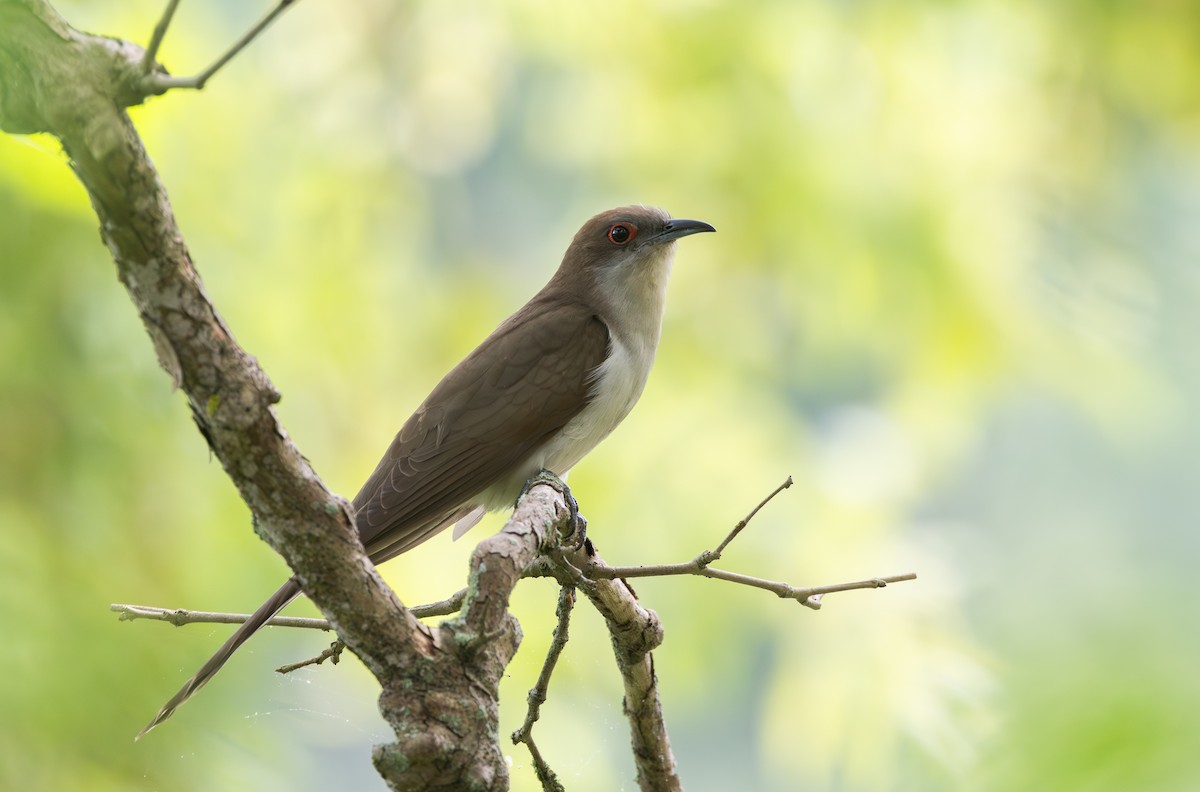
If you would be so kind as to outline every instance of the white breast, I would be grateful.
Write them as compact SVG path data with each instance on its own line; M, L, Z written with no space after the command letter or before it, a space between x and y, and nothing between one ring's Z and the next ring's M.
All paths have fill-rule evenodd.
M626 417L639 398L645 386L654 358L656 344L634 343L630 345L614 334L611 339L611 353L597 370L592 398L588 405L564 427L560 434L542 449L542 466L558 474L565 473L602 440Z
M657 339L651 344L628 344L612 333L610 354L597 370L591 399L586 407L565 425L562 430L523 464L481 494L479 501L482 507L457 525L454 534L456 539L477 522L484 510L491 511L510 507L527 480L541 469L547 469L565 479L566 473L611 432L626 416L640 397L653 362Z
M660 336L667 288L675 246L671 243L654 248L650 253L603 272L597 290L607 302L605 313L610 336L610 355L597 369L590 403L563 430L542 449L542 466L562 476L602 440L623 420L640 397L653 364Z
M481 494L478 502L489 511L510 507L525 482L538 470L547 469L562 477L613 430L627 415L639 399L653 364L660 336L666 289L674 251L674 243L655 248L653 252L626 267L613 267L599 285L607 304L600 315L606 315L610 336L610 354L596 370L591 398L583 410L567 423L561 431L510 474Z

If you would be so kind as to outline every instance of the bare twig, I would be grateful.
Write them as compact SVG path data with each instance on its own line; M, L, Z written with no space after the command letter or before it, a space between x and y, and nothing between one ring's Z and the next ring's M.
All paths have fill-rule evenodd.
M153 70L157 54L174 14L181 0L169 0L162 15L155 27L141 63L141 70L144 76L150 74Z
M639 788L644 792L678 792L682 788L665 723L651 652L663 642L663 630L657 615L639 602L631 587L623 580L593 580L579 574L577 570L593 562L605 564L589 541L576 549L559 554L552 563L559 571L559 580L566 585L574 582L603 617L611 636L616 662L622 678L624 692L623 711L630 725L631 745Z
M281 0L263 16L223 54L207 68L199 73L190 77L177 77L145 68L142 83L148 91L154 93L162 93L173 88L189 88L199 90L224 66L247 46L279 17L296 0ZM160 28L164 34L178 0L172 0L170 5L153 33L157 40L152 38L146 57L150 57L151 51L156 52L161 41ZM144 65L153 62L144 60Z
M535 685L528 694L528 709L523 725L512 734L513 744L526 743L534 763L536 774L545 792L565 792L564 788L541 755L533 739L532 732L533 724L540 718L540 706L546 701L549 682L554 669L569 638L569 623L574 601L574 587L564 585L560 591L558 605L556 610L557 622L542 670Z
M276 669L277 673L284 674L312 665L319 665L328 659L334 665L338 664L341 655L345 647L345 643L340 640L336 640L330 644L329 648L324 650L317 656L306 660L284 665Z
M436 602L410 608L412 614L418 618L422 618L449 615L460 611L467 596L468 589L464 588L459 590L446 599Z
M751 510L747 516L737 523L725 539L714 550L697 557L707 559L701 563L705 566L720 558L723 551L729 544L748 524L759 511L776 496L784 490L791 487L793 483L792 477L788 476L786 480Z
M109 605L110 611L118 613L121 621L129 621L142 619L168 622L176 626L201 623L220 624L241 624L249 618L249 614L198 611L116 603ZM267 626L271 626L325 630L333 629L327 619L317 618L276 616L267 622Z
M888 584L916 579L915 572L850 582L808 587L796 587L784 582L770 580L700 565L697 559L685 563L643 566L613 567L591 563L582 570L586 575L594 579L617 579L682 575L692 575L721 580L771 591L781 598L792 599L815 610L820 608L820 596L829 593L858 589L882 588ZM808 601L814 597L819 597L815 602Z
M552 551L541 556L525 570L526 577L551 576L565 586L576 585L604 617L609 630L625 690L624 711L629 721L639 787L645 792L671 792L682 789L665 726L652 653L663 641L662 627L656 614L642 605L624 578L684 574L714 578L770 590L782 597L794 599L809 608L819 609L822 594L860 588L881 588L889 583L916 578L911 574L805 588L708 567L741 532L762 507L792 483L790 477L737 524L715 550L704 552L687 563L641 567L612 567L606 564L590 542L574 550ZM542 761L531 745L535 763Z
M905 573L905 574L834 584L796 589L792 590L787 596L814 610L820 610L822 602L822 598L825 594L851 590L883 588L892 583L908 581L917 579L916 573Z
M794 485L790 476L754 507L745 518L739 521L721 543L714 550L706 550L687 562L669 564L613 567L606 564L597 556L584 559L580 567L572 566L577 562L563 553L555 560L540 559L525 572L528 577L553 577L570 580L612 580L633 578L690 575L725 581L767 590L782 598L792 599L814 610L820 609L822 596L829 593L857 589L882 588L888 584L916 579L916 573L910 573L821 586L797 587L785 582L775 581L714 568L709 565L718 559L724 551L764 506L784 490Z
M163 621L179 626L198 623L241 624L249 618L249 614L197 611L125 604L110 604L110 611L118 613L120 620L134 620L143 619ZM447 615L458 612L461 608L467 592L465 588L456 592L447 599L411 608L410 612L417 618L422 618ZM267 626L328 630L333 629L326 619L316 618L276 616L267 622Z

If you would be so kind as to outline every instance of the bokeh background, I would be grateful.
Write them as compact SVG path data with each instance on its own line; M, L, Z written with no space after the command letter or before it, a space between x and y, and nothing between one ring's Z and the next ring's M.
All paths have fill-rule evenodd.
M1200 788L1200 649L1191 579L1200 558L1197 400L1200 396L1200 16L1189 2L960 2L380 0L341 4L301 2L202 92L176 92L133 110L208 289L233 330L281 388L283 422L329 484L350 497L403 420L445 370L545 281L580 222L605 207L639 201L713 223L720 233L681 242L657 366L639 408L570 478L598 543L613 563L677 562L709 546L789 473L798 484L764 510L721 562L734 570L808 585L915 570L917 582L829 597L818 614L760 592L694 578L639 582L638 591L667 627L656 661L677 758L688 790L1191 790ZM355 660L279 678L271 668L321 651L324 637L275 629L255 639L205 692L139 745L131 737L226 635L229 628L117 622L110 601L246 612L288 573L251 531L248 516L160 369L96 231L96 220L53 139L0 137L0 788L28 790L383 789L368 762L371 744L387 739L371 678ZM600 619L581 608L536 736L571 791L635 789L617 677ZM202 68L266 6L230 1L184 4L161 55L175 74ZM527 636L502 691L502 734L518 726L553 626L554 586L530 580L513 603ZM463 584L471 542L441 537L384 569L406 603L436 600ZM77 27L146 42L162 3L55 2ZM524 748L512 748L513 789L536 789Z

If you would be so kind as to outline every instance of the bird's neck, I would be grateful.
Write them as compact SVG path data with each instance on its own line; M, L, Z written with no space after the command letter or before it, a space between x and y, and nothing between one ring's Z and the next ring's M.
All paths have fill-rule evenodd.
M639 399L654 361L661 330L667 284L670 274L674 245L663 245L652 257L639 260L634 267L619 267L598 276L590 302L610 333L609 354L593 374L593 384L588 405L553 439L539 453L538 463L562 475L611 432L629 412Z
M627 346L634 357L643 383L653 362L660 336L668 284L670 277L675 247L673 243L656 248L651 255L631 266L617 267L597 274L596 301L601 309L601 317L607 324L611 333Z

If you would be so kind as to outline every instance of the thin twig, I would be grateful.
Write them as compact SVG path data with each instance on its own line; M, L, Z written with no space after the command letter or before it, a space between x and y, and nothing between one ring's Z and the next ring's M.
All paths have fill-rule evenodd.
M771 591L781 598L792 599L814 610L820 609L822 595L830 593L858 589L881 588L888 584L916 579L916 573L911 573L814 587L797 587L785 582L770 580L710 567L764 506L794 483L790 475L786 480L763 499L738 523L715 549L703 551L690 561L671 564L613 567L594 557L578 569L571 567L565 555L553 561L541 557L524 572L526 577L555 577L562 580L562 572L567 573L567 579L581 584L589 580L611 580L631 578L691 575L721 580Z
M209 79L235 56L245 48L296 0L279 0L275 7L264 15L223 54L202 72L190 77L178 77L148 71L142 79L148 89L158 93L162 93L173 88L190 88L198 90L203 89Z
M198 623L241 624L249 618L248 614L197 611L125 604L110 604L110 610L119 614L120 620L134 620L143 619L163 621L179 626ZM410 608L411 613L418 618L422 618L447 615L458 612L461 608L467 592L465 587L444 600ZM277 616L266 622L267 626L328 630L333 629L327 619Z
M789 475L786 480L751 510L747 516L737 523L726 538L715 549L701 556L708 559L703 565L710 563L720 558L723 551L729 544L748 524L761 509L781 492L793 485L793 478Z
M725 581L767 590L782 598L793 599L815 610L820 608L820 600L809 602L810 598L819 597L824 594L850 590L881 588L888 584L917 579L915 572L850 582L808 587L796 587L784 582L765 579L710 567L699 566L694 559L686 563L645 566L613 567L591 563L585 570L585 574L594 579L614 579L692 575Z
M526 569L524 576L532 578L552 577L557 579L583 583L592 580L601 580L688 575L717 579L770 591L783 598L793 599L814 610L820 609L820 598L825 594L848 590L882 588L889 584L917 579L917 574L911 573L813 587L794 587L787 583L759 578L710 567L699 567L695 559L685 563L645 566L612 567L592 560L580 570L544 557L538 559Z
M249 618L249 614L197 611L182 609L172 609L150 606L122 604L110 604L110 611L118 613L121 621L144 619L168 622L176 626L203 623L226 624L241 624ZM330 624L326 619L315 618L277 616L266 622L267 626L328 630L332 629Z
M637 775L638 788L646 792L680 792L682 788L665 723L652 654L664 639L662 625L655 613L641 605L627 581L587 579L576 571L592 561L605 565L597 550L591 542L574 549L569 549L551 565L558 567L562 575L559 579L565 586L574 583L602 616L612 639L612 645L624 692L622 710L629 722L631 743ZM570 557L571 564L562 563Z
M468 592L468 588L462 588L444 600L417 606L410 608L410 612L417 618L424 618L448 615L459 612L462 608Z
M340 640L335 640L330 646L317 656L303 661L284 665L276 669L277 673L283 674L287 674L304 667L312 665L319 665L328 659L334 665L338 664L341 655L346 645Z
M512 734L513 744L525 743L533 760L536 774L545 792L565 792L564 788L541 755L533 739L532 732L533 724L540 718L540 706L546 701L549 682L558 660L569 639L569 623L574 601L574 587L562 586L560 593L556 614L558 621L553 633L553 638L540 674L535 685L528 694L528 709L523 725Z
M162 15L154 29L149 43L145 51L141 64L142 75L149 75L152 71L160 47L168 28L181 0L169 0Z

